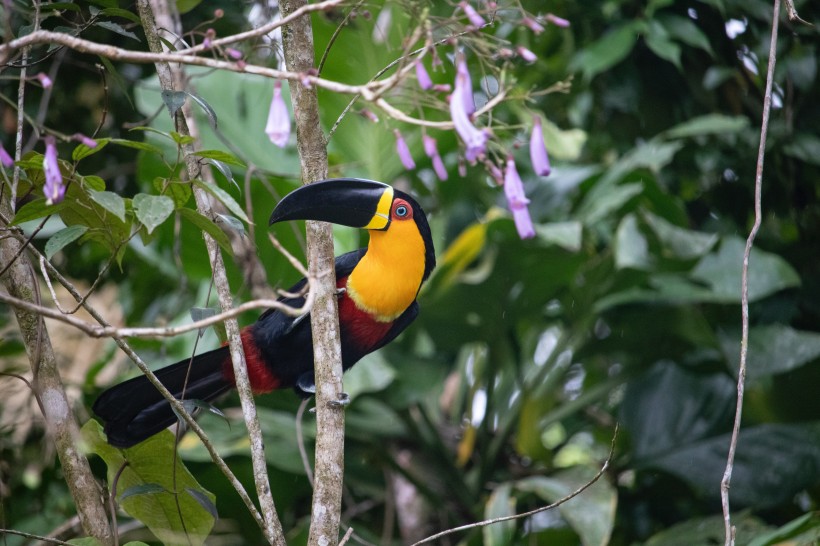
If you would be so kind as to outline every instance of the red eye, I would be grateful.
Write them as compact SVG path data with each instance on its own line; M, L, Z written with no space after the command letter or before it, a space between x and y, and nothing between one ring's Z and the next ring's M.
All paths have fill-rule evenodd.
M412 210L409 204L402 200L398 200L394 203L393 210L393 217L396 219L403 219L412 218Z

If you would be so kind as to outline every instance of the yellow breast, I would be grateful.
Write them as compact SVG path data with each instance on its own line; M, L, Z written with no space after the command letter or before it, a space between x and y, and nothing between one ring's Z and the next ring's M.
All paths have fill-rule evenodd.
M425 249L424 242L414 221L405 219L404 221L393 221L387 231L370 231L370 240L367 252L348 278L347 285L348 294L360 309L367 311L377 320L387 322L394 320L412 304L416 297L421 284L425 266Z

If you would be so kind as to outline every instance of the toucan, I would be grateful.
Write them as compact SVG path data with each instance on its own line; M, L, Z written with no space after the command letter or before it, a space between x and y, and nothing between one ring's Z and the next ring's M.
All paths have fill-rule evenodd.
M435 267L435 252L430 228L424 211L411 196L384 183L356 178L339 178L316 182L299 188L284 197L271 213L270 224L293 220L315 220L366 229L370 236L368 246L336 257L335 264L343 370L347 370L363 357L391 342L414 321L419 311L417 296L422 285ZM242 329L241 337L253 394L269 393L274 390L292 388L301 396L308 397L315 391L313 353L310 320L291 317L275 309L267 309L255 323ZM93 412L103 420L108 442L115 447L130 447L172 425L177 419L169 404L145 376L138 376L104 391L93 404ZM160 369L154 373L165 387L179 399L212 401L233 388L235 383L228 347L224 346ZM292 306L303 306L304 296L279 298ZM299 294L307 281L302 279L287 291L291 294Z

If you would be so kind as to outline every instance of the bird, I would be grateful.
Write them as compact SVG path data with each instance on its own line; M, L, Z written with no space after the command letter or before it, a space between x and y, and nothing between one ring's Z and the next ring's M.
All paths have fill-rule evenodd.
M410 195L381 182L356 178L335 178L301 186L284 197L273 210L269 224L295 220L316 220L365 229L370 234L367 247L340 255L335 260L342 366L346 372L364 356L390 343L415 320L419 312L417 295L436 265L435 251L430 227L423 209ZM249 378L254 395L290 388L305 399L315 392L312 337L309 318L288 316L276 308L264 310L256 322L241 329L241 336ZM169 403L143 374L103 391L92 406L93 411L103 422L108 443L115 447L128 449L175 423L177 418ZM156 378L178 399L213 401L236 386L229 348L226 344L217 348L155 371ZM304 304L304 296L293 296L303 290L307 281L303 278L287 291L292 295L279 298L281 302L298 307Z

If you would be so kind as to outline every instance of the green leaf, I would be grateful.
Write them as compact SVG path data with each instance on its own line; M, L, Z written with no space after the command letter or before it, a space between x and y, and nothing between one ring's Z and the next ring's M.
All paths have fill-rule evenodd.
M361 362L363 366L356 366L345 373L344 380L345 391L353 398L361 394L369 392L378 392L387 388L394 380L396 376L396 371L385 359L383 355L379 352L375 352L364 357Z
M564 130L561 129L551 121L542 115L542 130L544 137L546 146L549 151L550 158L555 159L560 159L568 161L577 161L589 136L585 131L576 128Z
M729 116L721 114L707 114L686 121L671 128L664 133L666 137L673 139L695 137L711 134L732 133L737 133L746 130L749 126L749 121L747 117L743 116Z
M576 54L570 64L570 70L581 70L587 80L610 68L624 59L632 50L636 43L638 34L644 30L646 24L641 21L632 21L607 32L604 36Z
M125 204L123 199L118 194L108 191L100 191L90 190L89 193L90 198L122 221L125 222Z
M724 543L725 535L724 521L722 516L710 516L690 519L675 525L653 536L646 542L644 546L711 546ZM732 514L732 523L736 528L735 544L751 546L750 540L761 532L765 531L767 527L761 520L747 513Z
M708 38L692 20L686 17L665 13L657 16L656 21L662 24L671 37L690 46L702 49L714 57L714 53Z
M579 495L557 507L564 518L579 536L584 546L607 546L613 530L617 503L617 491L605 478L601 478ZM534 476L516 482L516 489L534 493L549 503L553 503L569 495L591 480L597 472L595 468L585 465L571 467L550 477Z
M173 118L175 114L184 104L188 95L183 91L170 91L164 90L161 94L162 99L169 112L169 115Z
M77 538L66 541L71 545L78 546L103 546L97 539L90 537L83 538Z
M175 448L174 434L165 430L130 448L120 450L109 445L106 441L100 424L92 419L82 427L82 437L89 449L103 459L107 465L109 482L113 481L114 475L122 469L118 481L119 487L125 490L137 486L158 486L166 491L146 495L133 495L119 503L128 514L144 523L164 544L199 546L203 545L214 524L214 517L189 495L181 492L188 488L204 491L202 487L174 454ZM175 499L173 491L180 491ZM213 502L213 495L205 493Z
M177 0L176 4L178 12L181 14L185 14L192 10L201 3L202 0Z
M816 165L820 165L820 138L812 134L803 133L799 133L795 136L794 141L784 146L783 149L784 153L799 160Z
M651 266L652 262L648 252L648 244L643 234L639 229L636 215L630 213L622 219L616 231L614 245L614 252L615 264L618 269L630 268L642 270L648 270Z
M215 197L233 213L233 214L246 223L251 223L244 211L231 195L221 188L214 184L200 179L197 179L192 182L206 191Z
M714 296L714 300L729 303L739 303L741 299L741 273L745 243L742 239L735 237L727 237L722 242L718 250L704 257L692 271L691 277L703 283L709 287ZM749 267L749 301L756 301L784 289L799 286L800 278L793 268L780 256L753 248L750 256Z
M179 211L182 217L193 224L201 230L209 234L220 246L223 250L232 255L233 251L227 236L215 223L195 210L182 207Z
M154 178L154 188L159 192L167 195L173 199L176 208L182 208L188 201L192 194L191 184L187 181L175 180L171 180L161 177Z
M596 199L585 199L578 211L578 215L586 225L591 225L606 217L611 213L618 210L631 199L640 194L643 190L643 185L640 183L630 183L628 184L612 186L608 187L606 192L596 196Z
M221 161L214 159L208 159L207 162L211 164L219 170L225 178L229 181L239 190L239 186L235 180L229 166Z
M102 10L101 13L103 15L116 17L120 17L128 20L134 23L140 24L141 22L140 18L133 13L127 10L115 7L111 7Z
M236 218L232 216L221 214L217 214L217 216L221 222L225 224L230 228L238 232L243 238L246 234L244 225L241 221Z
M188 487L184 490L206 510L210 513L214 520L218 520L218 513L215 505L211 499L204 493L196 489Z
M535 224L536 235L539 241L559 246L570 252L577 252L581 249L582 239L582 223L574 221L543 224Z
M190 415L197 409L209 412L221 418L230 426L230 423L225 414L220 409L201 399L187 399L180 401ZM180 421L184 421L181 415L177 414Z
M678 44L670 40L667 33L656 21L652 21L649 26L649 31L645 37L646 45L658 56L672 63L680 70L682 70L680 61L681 53L681 49Z
M732 502L739 505L760 508L775 506L789 501L800 491L817 483L820 478L820 422L796 424L767 424L741 429L731 485ZM649 466L663 470L690 484L695 490L717 502L719 489L714 486L720 483L726 462L726 450L730 440L730 433L680 445L670 452L648 462Z
M166 489L161 485L154 483L145 483L132 486L121 492L119 496L119 503L130 497L138 495L154 494L159 493L166 492Z
M93 175L88 175L80 178L80 182L83 188L90 190L99 191L105 191L105 181L101 177Z
M11 225L15 226L28 221L45 217L59 212L64 207L63 202L47 206L45 198L38 198L27 203L16 212Z
M779 528L763 534L760 534L748 543L748 546L769 546L793 544L798 545L818 544L820 541L820 513L816 512L810 512L800 516Z
M495 488L489 498L485 506L485 519L492 519L507 516L515 515L516 500L511 495L511 484L507 483L503 483ZM511 520L484 526L482 530L485 545L490 546L505 546L511 544L516 525L515 521Z
M46 258L50 260L57 252L83 235L88 230L88 226L74 225L63 229L54 234L47 242L45 246L45 252Z
M712 248L718 240L718 235L698 232L685 229L674 225L662 218L644 210L642 215L649 226L655 233L662 244L666 253L678 259L689 260L702 256Z
M751 380L789 371L810 363L820 357L820 334L813 332L795 330L785 325L774 324L750 328L747 358L747 377ZM719 336L721 347L731 370L735 370L739 361L740 349L740 332L731 333L721 332Z
M116 23L109 21L98 21L94 23L94 25L111 31L123 36L134 40L138 42L142 42L137 36L137 35L131 32L126 30L120 25Z
M170 135L176 144L181 145L193 144L196 140L193 136L184 136L175 131L171 131Z
M213 159L232 165L240 167L245 167L246 165L239 159L232 154L219 150L201 150L193 153L194 155L205 158Z
M217 129L218 120L217 119L217 114L207 101L206 101L200 96L193 93L187 92L188 96L190 96L202 109L206 114L210 125L212 129Z
M162 156L162 150L158 147L149 143L131 140L123 139L111 139L110 142L121 146L139 150L148 152L156 154Z
M175 204L172 198L165 196L158 196L140 193L133 197L133 208L137 218L146 228L149 234L160 225L174 212Z
M111 140L107 138L103 138L99 139L95 139L98 145L93 148L81 143L72 152L72 158L74 161L78 161L101 151Z

